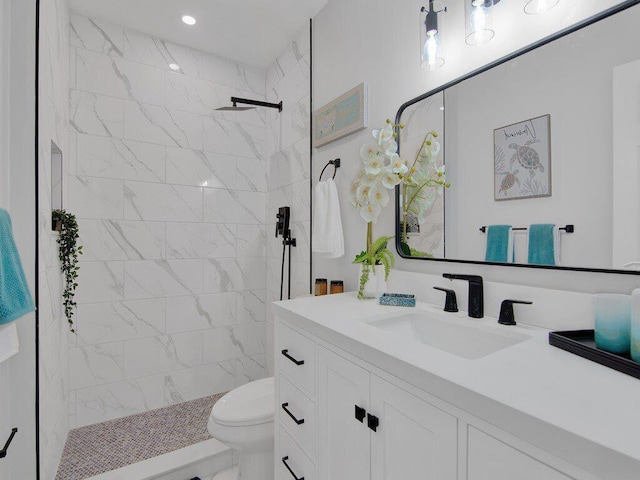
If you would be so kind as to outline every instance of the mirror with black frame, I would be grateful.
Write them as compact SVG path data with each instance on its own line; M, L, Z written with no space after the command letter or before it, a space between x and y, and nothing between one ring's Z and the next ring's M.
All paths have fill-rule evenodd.
M441 90L405 103L398 113L400 153L415 170L413 181L397 190L397 242L400 255L409 258L640 273L640 29L640 5L635 5L460 81L453 82Z

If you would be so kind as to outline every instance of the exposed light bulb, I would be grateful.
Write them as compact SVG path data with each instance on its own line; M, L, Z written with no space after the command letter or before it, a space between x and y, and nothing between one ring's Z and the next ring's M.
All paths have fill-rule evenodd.
M443 57L443 49L440 42L441 32L441 26L438 20L439 15L446 12L446 8L437 10L435 4L435 0L429 0L429 7L422 7L421 12L426 15L423 17L425 27L423 31L426 33L426 36L421 35L421 50L421 63L423 67L429 70L434 70L444 65L445 61Z
M437 33L430 33L427 35L427 39L424 46L423 58L424 62L423 65L430 70L436 69L440 67L444 64L444 59L440 58L440 44Z
M183 17L182 15L182 21L187 25L192 26L196 24L196 19L192 16L188 15L184 15Z
M482 4L477 4L473 9L471 17L471 21L472 25L476 31L485 29L487 24L487 17Z
M174 71L179 71L181 67L177 64L173 63L169 65L169 68Z
M488 42L493 38L495 33L491 27L490 13L487 6L483 0L476 0L471 2L471 12L469 18L469 25L468 34L466 39L466 43L473 46L481 45Z
M559 2L559 0L531 0L525 5L524 10L526 14L532 15L536 15L544 13L550 10L556 6Z

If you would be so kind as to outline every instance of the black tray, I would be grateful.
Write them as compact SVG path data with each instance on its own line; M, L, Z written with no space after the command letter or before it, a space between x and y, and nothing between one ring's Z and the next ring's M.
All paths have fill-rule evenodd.
M620 355L601 350L596 347L594 330L580 330L576 331L569 331L551 332L549 335L549 343L554 346L575 354L626 374L640 379L640 363L636 363L627 355Z

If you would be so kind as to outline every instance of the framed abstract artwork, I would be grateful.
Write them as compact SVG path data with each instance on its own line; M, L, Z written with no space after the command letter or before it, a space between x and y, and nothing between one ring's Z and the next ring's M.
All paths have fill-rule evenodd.
M364 82L339 97L328 104L315 111L313 115L313 144L314 148L320 147L368 127L367 85Z
M552 196L551 154L550 115L545 115L500 128L494 130L494 197L495 201L544 197Z

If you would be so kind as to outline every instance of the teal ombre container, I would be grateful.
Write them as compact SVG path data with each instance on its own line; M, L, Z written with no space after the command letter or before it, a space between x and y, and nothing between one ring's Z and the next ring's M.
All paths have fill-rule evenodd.
M632 307L631 330L631 343L630 348L631 358L636 362L640 363L640 289L635 289L632 294Z
M630 295L610 294L600 294L595 296L595 341L598 348L613 353L625 355L629 354L631 342L631 327L632 299Z

